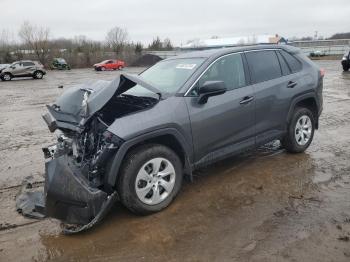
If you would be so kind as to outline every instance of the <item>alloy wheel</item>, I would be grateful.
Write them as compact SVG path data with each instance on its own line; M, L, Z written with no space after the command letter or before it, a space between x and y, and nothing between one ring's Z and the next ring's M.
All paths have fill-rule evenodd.
M43 76L44 75L40 72L37 72L35 76L36 76L37 79L41 79Z
M309 141L311 137L312 133L312 123L310 117L306 115L303 115L297 120L295 128L295 139L298 144L302 146L306 145Z
M5 74L3 77L4 80L7 81L11 80L11 76L9 74Z

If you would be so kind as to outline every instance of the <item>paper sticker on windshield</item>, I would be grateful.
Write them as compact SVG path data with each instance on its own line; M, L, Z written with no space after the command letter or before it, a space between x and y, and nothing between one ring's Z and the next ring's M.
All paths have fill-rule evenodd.
M179 64L175 67L178 69L184 69L191 70L197 65L195 64Z

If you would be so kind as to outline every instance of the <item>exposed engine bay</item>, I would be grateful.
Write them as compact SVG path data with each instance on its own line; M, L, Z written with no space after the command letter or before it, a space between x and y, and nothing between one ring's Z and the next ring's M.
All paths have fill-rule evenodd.
M97 187L103 186L103 181L104 165L117 149L122 141L106 130L116 119L128 114L149 108L156 104L159 100L149 97L140 97L122 94L112 99L84 125L84 129L80 132L77 132L66 129L58 130L57 135L57 144L44 149L45 156L48 158L56 158L63 155L67 155L73 158L74 164L81 168L92 186Z

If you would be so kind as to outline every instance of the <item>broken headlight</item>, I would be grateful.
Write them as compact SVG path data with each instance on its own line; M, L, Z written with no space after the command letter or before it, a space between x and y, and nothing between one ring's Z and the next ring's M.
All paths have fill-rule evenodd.
M107 130L103 133L104 140L106 143L110 143L117 147L119 147L123 142L123 140L117 136Z

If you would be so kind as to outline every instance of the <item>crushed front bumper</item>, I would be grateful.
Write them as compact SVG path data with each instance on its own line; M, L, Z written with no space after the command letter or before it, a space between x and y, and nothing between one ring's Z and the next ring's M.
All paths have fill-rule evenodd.
M45 197L45 216L56 218L66 223L83 225L92 221L99 213L104 202L107 201L108 194L99 189L90 187L88 181L78 168L72 163L67 155L64 155L49 161L45 163L46 172L44 193Z
M117 195L116 191L108 195L106 192L90 186L88 181L80 169L73 164L71 159L67 155L63 155L49 160L45 165L46 170L45 179L44 192L22 192L17 197L16 202L17 210L25 216L36 218L50 217L58 219L62 221L63 233L68 234L78 233L86 230L99 223L109 211L117 199ZM50 156L52 153L49 147L44 149Z

